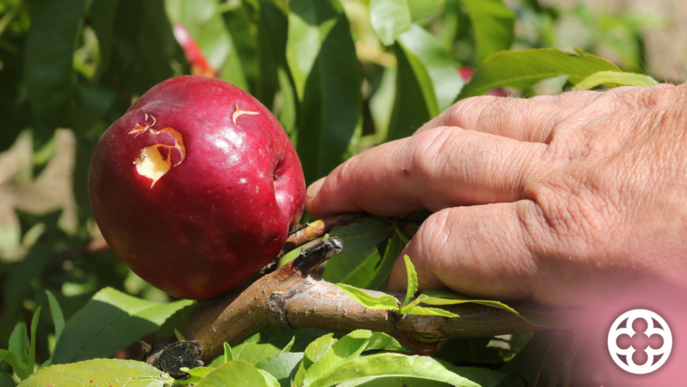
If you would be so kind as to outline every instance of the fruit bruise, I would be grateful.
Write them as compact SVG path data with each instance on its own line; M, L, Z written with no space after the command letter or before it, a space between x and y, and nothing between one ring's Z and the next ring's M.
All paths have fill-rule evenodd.
M135 102L124 115L105 132L97 144L92 160L89 184L91 202L96 220L105 238L117 256L137 274L150 283L176 297L195 299L206 299L226 292L269 263L282 247L291 226L297 224L303 211L305 199L305 184L300 163L286 133L269 111L249 94L221 80L196 76L183 76L170 79L155 86Z

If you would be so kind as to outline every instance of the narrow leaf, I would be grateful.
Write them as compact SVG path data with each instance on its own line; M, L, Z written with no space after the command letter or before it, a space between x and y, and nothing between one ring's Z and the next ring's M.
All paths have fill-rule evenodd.
M370 22L376 34L382 43L388 46L393 44L397 36L411 27L411 17L408 6L407 0L370 0L369 10L370 14Z
M407 306L401 308L399 314L418 315L439 316L455 318L460 316L454 313L441 309L416 306Z
M358 303L368 309L385 309L395 311L399 311L398 302L395 297L388 295L374 296L361 289L356 288L349 285L341 284L337 284L336 286Z
M272 356L280 354L283 348L289 344L289 342L295 338L295 342L291 349L295 352L303 352L310 343L314 340L329 332L320 329L308 328L289 330L285 330L272 326L268 326L246 339L243 343L233 346L232 350L235 359L241 359L256 364Z
M98 357L108 357L145 335L154 332L164 323L167 318L183 307L194 302L189 300L183 300L166 304L160 304L136 298L125 294L111 288L105 288L97 293L85 306L71 317L65 327L59 342L56 343L53 359L53 364L59 364Z
M461 0L469 16L474 31L477 55L476 62L478 64L482 63L487 57L499 51L509 49L514 39L514 28L515 16L513 12L504 4L503 0Z
M287 345L282 348L281 353L287 353L290 351L294 344L296 339L296 336L293 336L291 340Z
M22 383L22 387L68 386L79 385L108 386L113 385L132 387L162 387L173 382L172 378L158 369L143 362L130 360L108 359L96 359L64 365L53 365L39 370Z
M225 362L227 362L235 360L233 352L231 346L227 343L225 341L224 346L224 358Z
M410 259L407 255L403 256L406 268L407 274L407 289L405 299L403 305L404 306L408 305L413 297L417 291L418 287L418 282L417 273Z
M600 85L615 86L643 86L643 87L656 85L659 83L654 79L648 75L633 73L609 71L600 71L589 76L575 86L572 90L588 90Z
M22 322L17 324L11 334L9 341L8 349L11 354L5 357L5 361L9 362L20 379L25 379L33 372L33 368L29 368L29 339L25 323Z
M40 315L41 307L39 306L34 313L31 323L29 343L29 352L27 365L30 372L33 372L35 364L35 360L37 340L36 335L37 327Z
M577 55L557 49L532 49L520 51L502 51L491 56L482 63L468 83L464 86L459 96L460 99L483 94L495 88L501 87L526 88L542 80L559 76L567 76L569 82L576 84L593 74L600 71L621 71L613 63L591 54L578 51Z
M52 293L48 290L46 290L46 294L49 302L50 309L54 324L55 328L55 342L58 342L64 328L65 324L64 316L57 300Z
M452 105L459 93L463 85L462 79L456 70L456 66L453 62L450 54L446 49L440 40L418 25L413 25L408 31L400 35L399 40L404 49L413 54L422 64L426 70L430 79L439 112L444 110ZM438 112L435 112L431 115L435 116Z

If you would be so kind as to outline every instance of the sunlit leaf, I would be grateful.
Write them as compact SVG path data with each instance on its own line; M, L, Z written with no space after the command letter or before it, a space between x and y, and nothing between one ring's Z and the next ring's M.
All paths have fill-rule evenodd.
M442 111L451 106L461 90L463 83L462 79L456 70L456 66L453 62L449 53L440 40L418 25L414 25L408 31L400 35L399 42L405 50L413 54L423 65L429 76L436 100L438 111Z
M406 254L403 258L404 260L407 273L407 287L405 299L403 305L404 306L408 305L413 297L417 291L418 287L418 280L417 273L411 260Z
M411 25L411 17L407 0L370 0L370 21L375 32L383 44L388 46L393 44L397 36L401 33L409 29Z
M22 383L21 387L70 386L82 386L86 385L101 386L107 386L150 387L161 387L169 384L174 380L169 376L158 369L141 361L110 359L97 359L62 365L53 365L37 371Z
M201 387L221 386L252 387L274 387L279 385L276 379L267 373L263 373L248 362L241 360L237 360L228 362L210 372L195 385Z
M336 286L358 303L368 309L384 309L397 311L399 307L396 298L390 295L386 294L378 296L374 296L361 289L356 288L345 284L337 284Z
M533 49L520 51L502 51L491 56L480 65L470 80L463 88L459 96L460 99L483 94L495 88L501 87L526 88L542 80L559 76L567 76L570 83L577 84L589 76L600 71L621 71L612 63L599 57L578 50L577 55L557 49Z
M377 378L396 377L410 377L445 383L455 386L478 387L496 386L504 375L485 369L476 369L453 367L457 371L464 371L459 374L447 369L445 365L429 357L411 356L389 353L380 354L357 358L344 363L312 382L309 386L314 387L320 387L351 383L346 385L355 385L359 382L367 382Z
M657 81L648 75L633 73L610 71L600 71L589 76L575 86L572 90L588 90L601 85L614 86L640 86L644 87L658 85Z

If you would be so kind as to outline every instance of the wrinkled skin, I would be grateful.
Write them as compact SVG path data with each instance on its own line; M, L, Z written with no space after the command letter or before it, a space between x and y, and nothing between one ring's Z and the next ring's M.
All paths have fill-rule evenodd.
M105 238L117 256L138 275L153 285L176 297L194 299L206 299L226 292L269 263L281 249L291 226L297 224L303 210L305 195L305 182L298 157L285 132L269 111L249 94L223 81L204 77L185 76L170 79L155 86L133 104L124 116L114 123L102 136L93 155L89 184L91 202L97 222ZM142 149L157 150L169 161L169 170L156 180L138 171L151 157L141 157Z
M625 87L602 92L572 92L529 99L478 97L461 101L418 130L413 136L376 147L342 164L326 178L309 187L306 208L315 218L338 212L365 210L380 215L399 215L422 209L434 210L402 253L410 256L418 272L420 288L447 288L472 296L502 299L528 299L551 305L574 306L629 290L640 293L661 285L686 289L687 273L687 86L660 85L648 88ZM406 285L406 271L400 259L393 270L389 291L401 291Z

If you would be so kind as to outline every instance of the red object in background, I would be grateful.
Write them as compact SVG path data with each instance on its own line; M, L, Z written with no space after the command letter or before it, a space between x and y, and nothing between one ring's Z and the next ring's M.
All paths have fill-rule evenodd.
M181 22L177 22L173 28L174 35L177 41L183 50L187 59L191 66L191 71L192 75L198 75L216 78L217 73L208 63L196 42Z
M458 71L463 81L466 81L471 78L474 73L474 69L471 67L459 67ZM501 97L505 97L508 96L505 91L501 88L497 88L492 90L486 95Z

